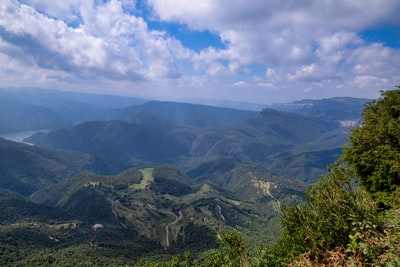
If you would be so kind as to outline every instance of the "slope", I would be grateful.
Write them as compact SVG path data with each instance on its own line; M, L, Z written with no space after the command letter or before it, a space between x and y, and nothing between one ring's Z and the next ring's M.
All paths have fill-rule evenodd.
M20 143L10 141L0 138L0 171L0 188L12 190L21 194L27 196L39 189L55 183L67 177L78 174L84 170L107 174L116 173L122 170L122 165L115 164L103 159L85 154L74 152L68 152L52 151Z
M284 182L280 183L276 180L269 182L267 178L259 179L256 175L262 177L263 168L257 171L243 188L247 188L243 194L250 194L257 191L258 200L254 201L247 199L242 195L243 200L236 198L237 192L229 192L227 188L222 190L206 182L196 184L188 177L174 167L166 165L156 167L135 169L130 169L117 175L109 176L101 176L87 173L71 178L51 187L39 191L33 194L31 198L36 202L57 207L65 211L70 215L92 224L103 224L105 229L111 227L135 232L137 237L141 236L171 250L192 249L197 250L206 249L215 246L215 234L229 230L237 229L255 242L262 239L272 241L278 234L276 220L278 213L277 208L282 200L298 201L302 199L301 188L285 190Z
M115 162L122 164L129 165L144 163L157 163L168 162L173 163L178 158L182 156L186 156L188 152L188 148L173 136L169 133L168 129L139 124L132 124L122 121L92 121L80 124L76 126L51 132L47 134L41 133L32 136L26 139L27 141L46 148L53 149L58 149L84 152L103 157Z

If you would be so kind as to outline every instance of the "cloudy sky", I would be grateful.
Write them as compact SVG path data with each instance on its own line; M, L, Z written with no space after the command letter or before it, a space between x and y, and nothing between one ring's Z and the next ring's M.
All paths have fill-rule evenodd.
M297 99L348 96L373 98L378 96L381 89L391 89L400 82L400 0L123 0L0 0L0 87L28 87L49 88L87 92L111 93L172 100L191 100L214 99L264 103L286 102Z

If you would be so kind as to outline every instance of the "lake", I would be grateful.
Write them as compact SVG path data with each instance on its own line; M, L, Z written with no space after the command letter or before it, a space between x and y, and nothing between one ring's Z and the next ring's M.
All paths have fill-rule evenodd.
M19 132L12 133L0 134L0 137L11 141L23 143L32 145L31 143L25 142L23 140L28 137L36 133L43 132L49 132L49 129L43 129L41 130L35 130Z

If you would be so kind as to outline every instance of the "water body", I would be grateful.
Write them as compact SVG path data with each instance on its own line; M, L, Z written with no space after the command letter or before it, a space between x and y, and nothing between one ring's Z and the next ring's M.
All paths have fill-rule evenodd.
M19 132L9 133L4 134L0 134L0 137L11 141L23 143L31 145L33 145L33 144L26 142L24 142L24 139L36 133L42 132L46 133L49 132L49 129L44 129L40 130L35 130Z

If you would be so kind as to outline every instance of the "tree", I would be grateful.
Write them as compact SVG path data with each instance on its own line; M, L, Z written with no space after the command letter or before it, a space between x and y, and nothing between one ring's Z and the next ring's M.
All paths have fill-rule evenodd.
M228 232L219 237L218 241L221 247L211 252L211 253L204 263L205 266L214 267L244 267L251 266L249 259L247 250L241 235L239 232Z
M283 237L279 242L284 243L279 245L286 249L286 258L295 257L303 253L307 252L313 257L317 257L320 252L334 249L347 244L349 240L349 236L352 232L352 222L368 220L376 224L376 208L370 196L365 190L356 186L348 169L341 165L337 164L333 164L330 168L329 172L326 176L322 176L315 185L310 186L307 190L306 195L307 199L305 203L293 206L284 206L282 210L281 221L284 231Z
M396 90L382 91L382 98L367 103L362 115L362 121L360 127L353 129L352 135L349 138L350 145L345 147L343 159L354 169L362 184L370 193L384 192L389 193L394 191L400 184L400 87L398 86Z

